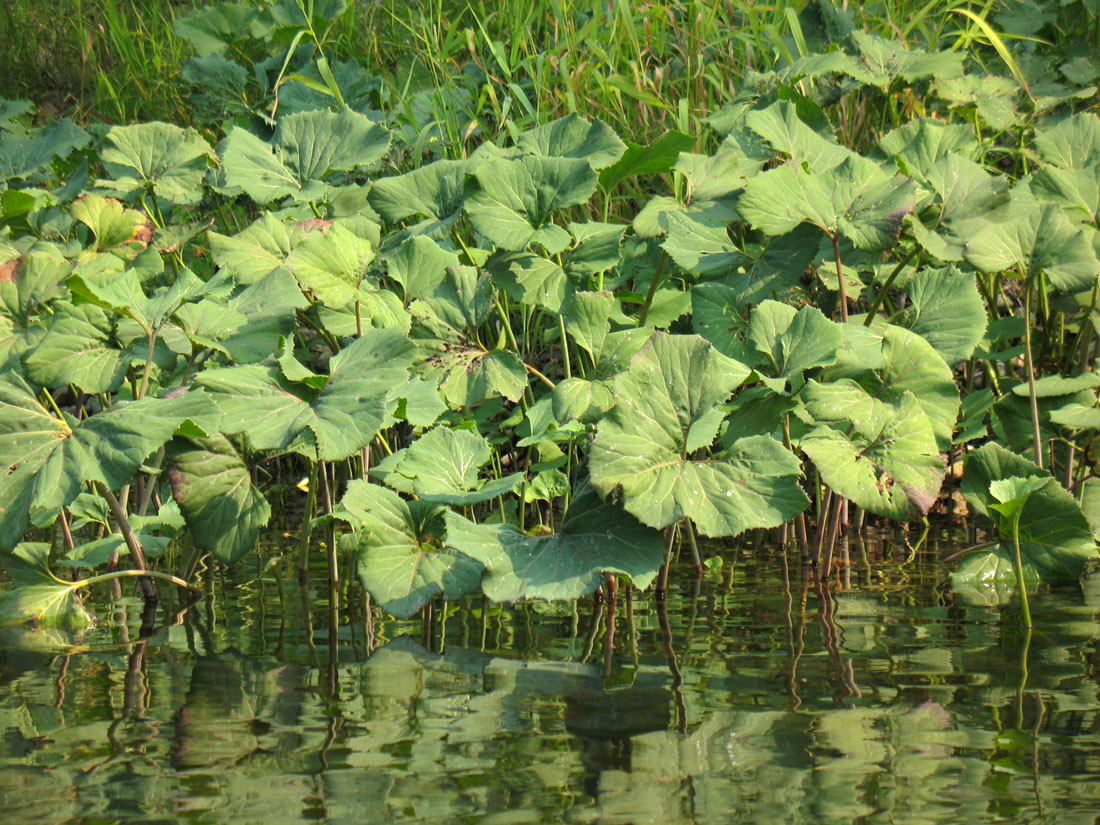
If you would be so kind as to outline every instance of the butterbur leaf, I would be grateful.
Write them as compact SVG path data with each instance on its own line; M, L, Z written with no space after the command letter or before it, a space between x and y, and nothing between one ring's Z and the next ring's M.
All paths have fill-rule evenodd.
M799 118L796 105L789 101L780 101L765 109L750 111L745 116L745 125L765 139L777 150L787 155L799 165L805 164L811 172L819 173L838 165L852 156L852 152L814 130Z
M178 503L195 545L210 552L223 564L233 564L254 548L258 540L260 528L267 524L272 510L261 492L253 484L249 470L225 436L216 435L212 438L173 442L169 455L168 474L174 500Z
M449 510L445 515L448 546L484 565L486 572L481 588L492 601L514 601L522 598L554 600L575 599L592 592L601 584L603 572L627 576L635 586L644 589L653 581L664 559L665 549L661 533L645 527L611 503L602 501L592 490L583 488L574 496L559 533L526 535L510 524L476 524Z
M202 180L208 168L208 162L215 157L213 150L197 131L161 122L150 122L124 126L114 126L108 131L104 147L100 154L104 167L112 180L99 183L125 199L150 190L159 198L170 203L186 205L198 202L202 196Z
M736 535L751 528L778 526L805 508L807 500L798 483L800 471L797 459L779 443L768 437L743 439L714 457L696 459L689 456L689 441L699 443L700 422L713 420L713 410L748 376L748 368L717 353L708 343L696 336L675 336L657 332L631 360L629 368L614 379L615 406L599 424L590 455L591 484L605 496L620 488L625 508L647 525L660 529L689 516L706 536Z
M994 130L1003 130L1012 126L1017 120L1018 116L1015 106L1015 101L1020 91L1019 85L1010 78L981 74L942 79L936 83L936 91L955 108L959 106L974 106L982 119Z
M522 473L486 483L478 478L478 469L488 462L491 456L491 449L484 437L468 430L455 430L441 426L433 429L419 438L409 447L394 455L397 460L386 463L384 480L396 489L413 494L422 500L454 505L467 505L489 500L510 491L522 480Z
M1017 268L1023 276L1030 277L1041 271L1045 271L1054 286L1066 292L1078 292L1091 288L1100 266L1088 236L1072 224L1058 205L1047 204L1021 209L1012 219L989 223L968 241L965 253L967 261L982 271L996 272Z
M338 461L356 453L372 440L395 404L389 394L408 380L407 369L412 360L412 345L401 330L371 328L331 359L329 380L318 393L306 384L294 384L286 380L278 366L251 365L205 370L196 377L197 382L210 389L225 416L221 431L228 434L245 433L256 450L294 449L323 461Z
M954 266L937 269L925 269L915 273L904 289L912 301L908 307L891 318L889 323L910 329L930 343L949 365L953 366L970 358L985 332L987 321L985 306L977 289L974 275L963 274Z
M448 268L459 264L458 256L452 252L444 249L432 239L425 236L414 236L405 240L396 251L386 259L388 274L403 287L405 302L430 295L443 280Z
M125 208L118 200L91 195L80 197L73 204L70 211L73 216L91 229L96 239L96 250L102 252L116 250L129 260L146 247L152 239L155 227L141 212Z
M833 364L836 359L836 354L843 342L843 328L827 318L814 307L806 306L797 311L792 307L772 301L764 301L753 310L747 330L747 342L764 358L753 364L770 377L779 378L796 389L802 385L802 373L807 369Z
M27 134L5 133L0 144L0 179L26 178L46 169L52 164L55 158L64 158L77 148L85 146L89 141L89 135L66 117Z
M465 196L467 162L455 160L438 160L401 175L380 178L372 184L368 197L369 204L388 222L397 222L417 215L438 221L443 221L455 215L461 210Z
M995 519L994 510L1003 503L997 499L1023 491L1028 493L1019 516L1019 535L1021 555L1026 570L1031 569L1044 581L1072 581L1079 577L1087 561L1098 554L1090 523L1071 494L1034 463L991 442L970 453L966 459L961 491L974 511ZM980 573L982 554L974 553L975 558L953 575L954 583L968 583ZM987 552L1001 557L1013 551L1007 534L1001 545Z
M119 387L130 366L131 353L119 347L113 339L111 320L107 312L99 307L87 304L76 306L60 301L54 304L54 313L47 332L24 358L28 379L51 389L73 384L88 394L112 392Z
M1060 119L1047 119L1035 130L1034 145L1040 156L1044 161L1059 168L1069 170L1081 170L1100 162L1100 120L1095 113L1082 112Z
M534 156L525 156L518 159L493 159L482 164L475 174L479 189L466 200L466 210L475 229L502 249L521 252L534 242L542 245L550 255L561 251L570 243L570 236L563 228L550 221L556 211L585 202L593 194L597 181L597 172L583 159Z
M694 149L694 137L678 132L670 131L664 133L651 144L643 146L627 142L625 151L615 163L602 169L599 180L600 186L606 191L610 191L624 180L641 175L659 174L668 171L675 163L680 152Z
M258 281L285 264L286 260L298 239L298 233L270 212L265 212L261 217L234 236L226 236L210 231L208 237L212 257L217 266L227 269L237 283L247 285Z
M8 573L16 587L0 594L0 625L22 624L29 621L40 626L74 628L86 627L95 623L95 619L83 608L76 585L59 580L50 572L48 564L50 547L47 543L25 542L16 546L11 554L6 554L3 561Z
M972 127L962 124L951 124L928 118L919 118L908 121L879 140L875 155L884 159L892 159L899 163L904 173L914 178L925 179L932 167L946 157L954 153L965 156L978 144Z
M668 235L661 246L680 267L694 274L704 277L718 277L732 272L746 261L746 257L731 241L724 224L717 226L710 226L678 212L670 212L665 217Z
M861 249L880 250L890 247L896 240L905 217L914 208L915 196L912 182L901 176L890 176L869 160L853 155L837 166L818 173L810 172L797 163L788 163L751 178L738 202L738 210L754 227L772 235L786 234L805 221L817 226L832 237L841 234Z
M259 203L266 203L289 195L300 201L317 199L324 194L323 182L332 172L343 172L370 167L384 156L389 146L390 134L384 127L345 107L339 112L320 110L288 115L280 119L271 143L267 142L235 126L222 145L221 164L228 187L237 187Z
M250 3L222 2L208 6L193 8L185 15L175 20L172 28L178 36L189 41L199 56L214 54L224 54L232 44L247 35L251 23L258 11L257 7Z
M115 490L129 482L144 460L171 437L181 424L190 419L209 417L213 411L209 397L198 391L171 398L147 398L132 402L119 402L109 409L78 422L70 418L57 419L39 403L33 391L17 373L11 373L0 380L0 466L4 475L0 484L0 548L8 549L24 535L32 520L37 524L48 523L61 508L77 497L86 481L100 482Z
M610 166L621 158L626 149L626 144L601 120L590 121L574 113L521 133L516 140L516 147L527 152L548 157L563 157L585 160L593 169L600 170Z
M837 364L824 368L819 378L823 384L841 378L853 378L872 396L895 406L907 392L912 394L928 417L941 453L948 450L961 403L951 370L932 346L919 335L906 329L876 320L870 327L865 327L859 319L853 319L844 326L845 344L838 353Z
M827 486L865 510L897 520L909 520L927 513L937 497L945 474L945 462L938 449L931 423L913 396L906 392L896 404L886 403L874 397L854 381L842 379L825 384L810 380L801 393L808 414L818 426L801 439L800 446L813 461Z
M309 233L293 250L288 257L286 263L298 280L304 292L312 294L318 301L337 309L352 305L358 297L359 285L375 255L370 242L353 231L344 221L340 220Z
M358 549L357 570L363 586L384 609L398 618L407 619L437 595L453 600L477 588L484 569L481 563L467 555L437 546L442 532L441 506L422 502L406 502L390 490L359 480L351 481L335 515L351 524L354 531L344 542Z

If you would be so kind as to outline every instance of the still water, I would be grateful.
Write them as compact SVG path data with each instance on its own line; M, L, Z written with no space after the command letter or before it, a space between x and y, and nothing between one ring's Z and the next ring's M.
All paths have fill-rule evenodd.
M931 540L917 555L888 537L848 548L847 564L823 587L772 550L723 549L724 566L701 580L681 569L663 603L649 594L619 595L614 618L605 604L493 606L477 599L437 611L430 623L369 620L359 588L344 586L335 620L324 583L298 588L291 558L209 579L208 596L180 616L163 604L153 634L141 639L138 601L96 606L101 624L80 637L10 628L0 636L0 807L9 823L543 823L933 823L1044 822L1073 825L1100 821L1100 574L1073 588L1033 596L1034 631L1026 634L1013 609L970 603L951 591L941 559L953 549Z

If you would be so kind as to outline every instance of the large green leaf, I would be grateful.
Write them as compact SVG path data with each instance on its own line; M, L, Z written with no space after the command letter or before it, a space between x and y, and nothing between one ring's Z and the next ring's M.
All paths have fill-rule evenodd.
M841 234L862 249L881 250L892 246L899 234L905 216L911 212L915 203L915 191L912 181L900 175L892 176L882 171L876 163L861 157L853 156L822 172L811 172L797 162L790 162L751 178L738 202L738 210L751 225L771 235L783 235L804 221L813 224L832 236Z
M641 175L661 174L668 171L675 163L679 154L693 149L695 141L691 136L674 131L664 133L649 145L643 146L627 142L625 151L615 163L601 170L599 181L602 188L608 192L624 180Z
M880 138L874 156L895 160L905 175L927 182L928 175L933 166L954 153L965 156L976 147L978 142L973 129L963 124L952 124L928 118L912 119Z
M1100 120L1095 113L1083 112L1059 119L1047 119L1035 130L1034 145L1040 156L1044 161L1062 169L1079 170L1100 163Z
M285 263L301 233L279 219L271 212L265 212L262 216L236 235L226 236L210 231L208 237L212 258L217 265L226 269L238 284L255 283Z
M1000 212L1010 201L1007 180L1003 177L995 177L982 165L958 153L951 152L933 162L925 174L925 182L937 196L929 208L921 210L921 219L914 215L912 219L913 231L919 243L934 256L945 261L961 261L969 238L991 221L1000 220Z
M289 255L286 264L296 276L304 292L311 295L318 301L330 307L338 309L353 305L359 296L359 286L374 255L371 243L352 230L343 219L308 233Z
M551 157L561 157L585 160L593 169L600 170L610 166L620 159L626 150L626 144L605 124L600 120L590 121L574 113L520 133L516 140L517 148L533 154Z
M60 509L75 499L86 481L98 481L115 490L129 482L146 457L166 442L186 419L206 419L213 413L209 396L197 391L173 398L148 398L133 402L118 402L109 409L78 422L67 415L65 421L54 417L38 400L32 388L14 371L0 378L0 465L4 470L0 485L0 548L9 549L22 538L31 523L41 524L50 522Z
M352 524L354 532L343 541L358 548L358 573L363 586L382 607L399 618L408 618L438 594L449 600L457 598L477 588L484 569L481 562L453 550L434 546L442 530L441 507L423 502L406 502L390 490L355 479L349 485L335 516Z
M64 158L77 148L81 148L89 142L89 134L66 118L62 118L26 134L5 133L0 141L0 179L26 178L49 167L56 158Z
M874 398L896 405L907 392L912 394L928 417L941 452L948 451L961 403L951 370L933 347L921 336L906 329L876 320L870 328L864 327L859 319L854 319L844 326L845 344L839 352L837 364L824 369L819 379L825 383L841 378L853 378Z
M789 384L794 391L802 385L804 371L811 368L830 365L835 362L837 353L843 342L843 327L827 318L814 307L806 306L797 311L792 307L772 301L764 301L753 310L747 330L747 343L755 349L758 360L750 364L774 381L768 383L775 391L785 391L783 384Z
M985 306L977 288L974 275L961 273L954 265L945 268L919 270L904 287L911 301L909 306L889 319L892 324L912 330L931 344L949 366L953 366L970 358L985 332L987 321Z
M789 101L780 101L764 109L747 112L744 123L753 131L765 139L777 150L788 156L799 165L805 164L812 173L819 173L836 166L853 156L853 152L837 144L831 135L825 136L814 130L799 118L796 104Z
M1090 524L1072 495L1035 464L995 443L989 443L969 454L966 460L961 490L967 501L976 512L995 518L990 510L999 503L991 488L996 482L1006 479L1048 479L1047 483L1029 495L1020 516L1019 533L1021 554L1026 566L1033 568L1044 581L1077 580L1086 562L1098 555ZM958 583L960 575L974 576L978 561L974 560L952 578ZM989 554L1004 553L1000 548L994 548ZM1005 535L1006 549L1010 538Z
M104 168L113 180L101 181L100 185L124 198L151 191L159 198L172 203L188 205L198 202L203 194L201 183L215 152L197 131L161 122L149 122L124 126L113 126L108 132L100 156Z
M221 157L222 171L228 187L237 187L259 203L266 203L289 195L300 201L319 199L326 192L321 182L333 172L366 169L384 157L389 145L390 134L384 127L345 107L339 112L320 110L293 114L281 118L270 143L235 126L224 142Z
M841 379L828 383L808 382L801 394L808 414L818 426L801 439L800 446L813 461L829 487L865 510L897 520L908 520L926 514L937 498L945 473L945 462L939 451L930 421L913 395L907 392L894 404L881 401L851 379Z
M699 443L713 438L718 421L714 411L748 375L748 367L722 356L700 337L668 335L658 332L632 357L629 368L613 381L617 404L599 424L590 457L592 484L604 495L621 488L625 507L648 526L662 528L690 516L706 536L735 535L752 528L778 526L805 508L807 500L798 483L800 471L797 459L779 443L768 437L744 439L712 457L696 459L690 455Z
M22 624L29 621L42 626L82 627L94 624L95 620L83 607L76 586L56 578L48 567L50 544L25 542L16 546L11 554L4 557L4 566L16 587L0 594L0 625Z
M230 308L244 317L246 322L221 342L236 364L246 364L262 360L273 352L280 338L289 334L294 329L296 310L306 307L308 303L292 273L284 267L278 267L231 299L229 303Z
M596 171L583 159L530 155L515 159L495 158L482 164L474 174L479 189L466 200L466 209L474 228L500 248L520 252L533 243L541 244L550 255L562 251L570 242L569 233L551 220L555 212L587 201L594 191L598 178Z
M485 483L478 478L479 469L489 461L492 454L490 446L483 436L468 430L453 430L442 425L431 430L372 470L372 475L381 476L387 484L405 493L414 494L422 500L454 505L468 505L490 500L512 490L522 479L522 473Z
M982 73L940 80L936 84L936 90L940 96L949 102L951 108L962 106L974 106L979 116L993 129L999 131L1007 129L1017 122L1018 115L1015 106L1015 102L1021 91L1019 84L1009 78Z
M444 221L454 216L461 210L465 195L467 165L465 161L451 160L437 160L401 175L383 177L374 182L368 195L369 204L387 221L394 223L417 215L437 221Z
M70 208L71 215L91 229L96 239L95 248L98 252L111 251L130 260L145 248L154 235L154 226L143 213L136 210L126 209L118 200L92 195L85 195L75 201Z
M1016 268L1024 277L1031 277L1043 270L1053 285L1066 292L1079 292L1091 288L1096 279L1100 265L1088 235L1072 224L1057 204L1030 204L1021 209L1011 219L989 223L967 242L965 255L968 262L985 272L997 272Z
M255 450L281 450L294 449L324 461L339 461L359 451L372 440L396 402L388 394L405 383L414 352L407 336L398 329L370 329L331 359L329 380L318 393L307 383L288 382L279 366L252 365L205 370L195 380L212 391L225 416L221 431L228 434L246 434Z
M683 213L670 212L664 217L667 229L667 236L661 247L682 268L694 274L704 277L716 277L735 272L737 268L746 262L746 257L731 241L725 225L712 226L694 219Z
M58 388L72 384L89 394L113 392L120 386L130 366L132 353L120 347L113 339L111 319L106 311L97 306L87 304L76 306L60 301L53 305L54 312L47 332L24 358L28 378L35 383L50 388Z
M526 535L511 524L476 524L453 512L446 512L447 545L483 564L487 573L482 584L485 594L494 601L513 601L524 598L553 600L578 598L594 591L600 584L604 572L628 576L635 586L644 589L653 581L664 559L665 547L661 534L640 524L616 506L602 500L589 488L579 492L572 501L559 533Z
M268 523L271 513L270 505L252 482L250 471L229 441L224 436L216 435L212 438L173 442L169 454L168 474L174 499L178 503L195 545L210 552L220 561L232 565L256 546L261 528Z
M401 285L405 302L430 295L443 280L448 267L459 265L458 256L451 251L443 249L437 242L426 236L414 236L405 240L396 251L386 258L388 275Z

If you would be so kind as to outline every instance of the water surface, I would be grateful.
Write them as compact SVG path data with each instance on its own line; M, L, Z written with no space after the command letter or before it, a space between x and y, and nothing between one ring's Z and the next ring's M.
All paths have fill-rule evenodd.
M848 563L824 586L770 549L724 548L724 569L701 580L680 568L664 603L649 594L619 595L613 624L606 604L493 606L478 599L437 609L430 622L368 621L361 593L345 583L335 615L323 581L300 590L289 555L255 579L256 563L209 580L208 596L179 617L163 604L153 634L141 639L138 601L96 606L101 623L77 639L28 629L5 629L0 639L0 803L11 823L360 823L365 822L594 823L1048 822L1069 825L1100 822L1100 575L1087 578L1082 586L1033 596L1034 631L1026 633L1014 609L967 603L951 592L940 557L951 551L934 541L913 555L901 540L890 539L849 547Z

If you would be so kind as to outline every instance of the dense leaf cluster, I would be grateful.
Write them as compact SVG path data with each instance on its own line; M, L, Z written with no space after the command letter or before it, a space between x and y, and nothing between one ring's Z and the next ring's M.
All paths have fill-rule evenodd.
M570 114L455 158L408 160L408 141L370 102L353 69L312 62L320 80L292 71L270 113L238 112L215 147L199 131L158 122L112 127L94 136L66 120L31 128L24 104L0 101L0 463L0 550L49 576L41 546L24 540L54 529L59 565L108 566L128 552L138 568L177 546L184 579L204 552L231 564L250 551L271 515L272 465L310 475L307 532L318 495L325 525L342 524L365 587L391 613L407 617L437 595L450 599L480 588L494 600L580 597L610 573L647 587L666 558L666 527L725 537L790 523L818 502L818 542L844 500L867 513L901 521L922 520L938 499L951 456L991 436L1005 446L974 452L963 485L978 512L1027 501L1011 513L1029 571L1047 578L1076 577L1095 549L1089 520L1095 498L1089 460L1100 418L1093 368L1100 241L1100 117L1058 109L1082 93L1044 96L1009 85L993 113L987 88L1005 79L970 73L959 53L902 51L880 37L852 31L844 47L750 79L741 95L712 117L713 148L696 154L673 132L648 147L626 143L602 122ZM862 154L838 141L812 81L854 90L919 84L940 106L889 131ZM239 32L263 38L267 17L222 3L181 22L203 65L236 76L225 49ZM964 565L963 579L1002 574L1007 551L996 547ZM57 601L38 611L24 597L5 603L44 618ZM1013 108L1026 91L1030 115Z

